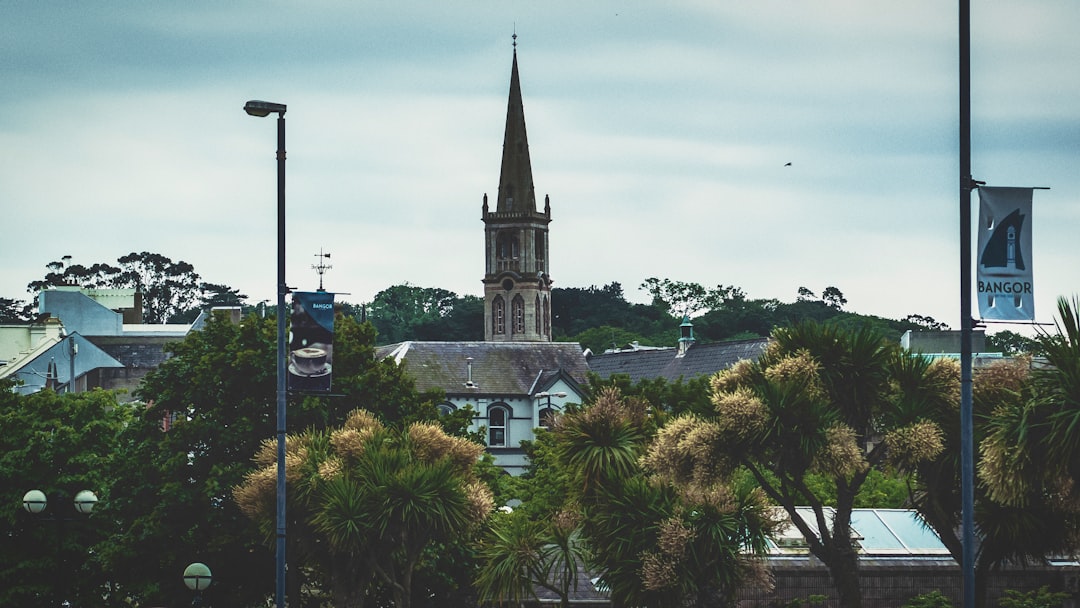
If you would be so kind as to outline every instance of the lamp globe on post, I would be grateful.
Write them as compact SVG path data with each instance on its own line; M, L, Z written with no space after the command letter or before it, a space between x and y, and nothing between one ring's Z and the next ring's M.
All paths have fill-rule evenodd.
M188 565L185 569L183 575L184 583L189 589L195 593L192 606L200 606L202 602L201 593L211 585L212 581L212 573L208 566L202 563L197 562Z
M47 498L43 491L35 490L27 491L23 498L23 506L26 511L33 514L39 514L44 511L47 505Z
M55 522L57 526L57 535L55 544L56 562L61 571L66 571L64 551L65 522L74 521L81 517L66 517L56 514L49 516L42 515L46 510L48 503L47 495L42 491L35 489L25 493L23 497L23 508L40 522ZM73 501L73 506L76 512L83 516L89 516L98 501L97 496L91 490L83 490L77 493ZM63 596L72 591L73 587L69 578L62 575L53 578L53 588L54 600L52 605L68 606L72 605Z
M89 515L98 501L97 497L91 490L82 490L74 497L74 507L78 513Z

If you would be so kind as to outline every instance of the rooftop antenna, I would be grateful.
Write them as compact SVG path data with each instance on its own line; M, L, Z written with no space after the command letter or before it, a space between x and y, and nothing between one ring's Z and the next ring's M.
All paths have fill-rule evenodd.
M331 255L330 253L324 253L321 247L320 249L320 253L315 255L318 259L318 264L312 266L312 268L316 270L319 276L319 284L318 291L321 292L325 291L323 284L323 276L327 270L331 269L333 267L323 261L330 259Z

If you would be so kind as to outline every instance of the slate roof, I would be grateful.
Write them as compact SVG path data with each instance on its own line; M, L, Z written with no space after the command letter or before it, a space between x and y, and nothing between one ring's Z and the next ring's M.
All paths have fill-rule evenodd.
M529 395L546 388L561 373L579 384L584 384L589 367L580 344L568 342L458 342L409 341L376 348L376 357L391 357L400 363L404 361L406 371L415 379L417 388L422 391L441 387L449 396L480 394L503 395ZM469 376L469 357L471 361L473 387L466 387Z
M727 368L744 359L756 360L768 343L768 338L753 339L703 344L693 343L680 358L676 347L653 349L626 350L592 355L588 361L589 369L604 378L617 374L628 374L632 382L660 377L673 381L681 377L688 378L704 375L710 375Z

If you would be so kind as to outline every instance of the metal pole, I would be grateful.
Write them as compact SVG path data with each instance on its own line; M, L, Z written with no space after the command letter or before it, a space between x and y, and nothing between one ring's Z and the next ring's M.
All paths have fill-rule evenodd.
M960 202L960 292L961 336L960 357L961 361L961 458L962 538L963 608L974 608L975 569L974 504L974 473L972 367L972 337L973 329L971 288L972 284L971 192L974 185L971 169L970 96L970 0L959 0L959 85L960 105L959 110Z
M74 340L74 336L73 334L69 336L69 380L68 393L76 393L75 370L75 359L77 352L77 346Z
M286 310L285 297L288 290L285 277L285 120L283 111L278 113L278 149L277 153L278 173L277 301L277 387L276 391L277 405L277 500L276 523L276 573L275 606L279 608L285 608L286 590L286 480L285 469L286 435Z

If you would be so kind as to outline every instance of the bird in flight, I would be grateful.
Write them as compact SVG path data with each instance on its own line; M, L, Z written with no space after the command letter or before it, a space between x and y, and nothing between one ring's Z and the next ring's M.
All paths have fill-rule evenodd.
M788 162L783 166L787 167L792 166L792 163L790 162Z

